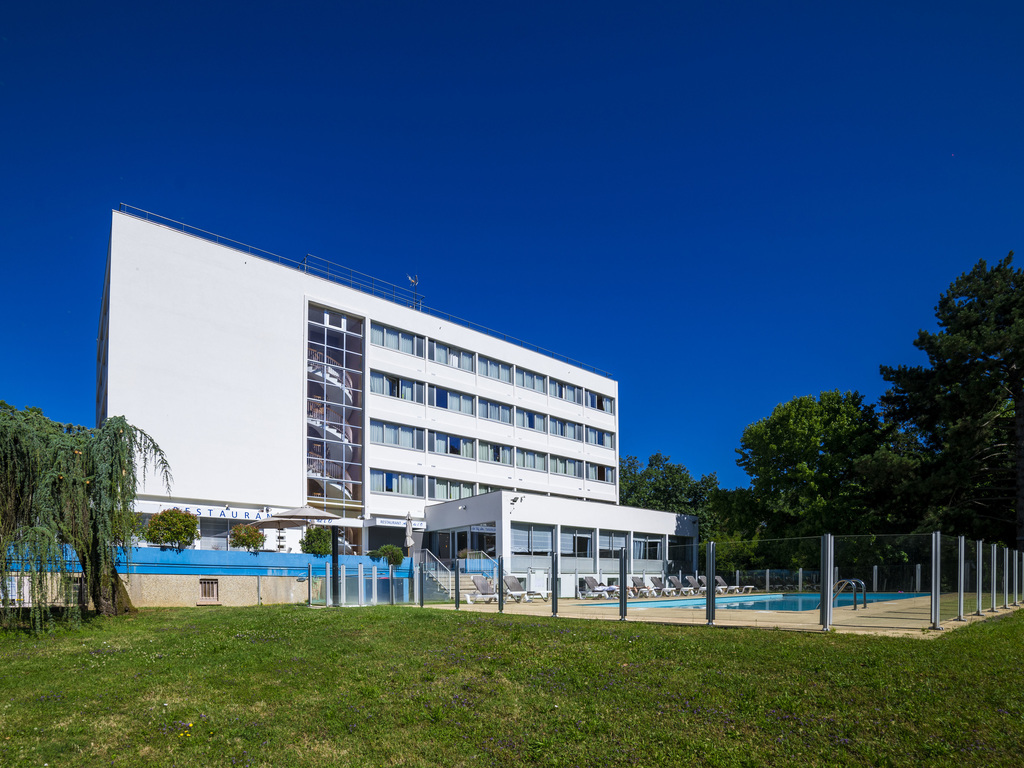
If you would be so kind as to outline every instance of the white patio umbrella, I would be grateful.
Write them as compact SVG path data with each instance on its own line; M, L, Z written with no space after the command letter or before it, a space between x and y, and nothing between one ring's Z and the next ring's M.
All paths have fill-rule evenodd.
M256 528L285 528L300 527L319 520L341 520L344 516L321 509L316 509L308 505L271 514L262 520L252 523Z
M415 543L412 535L413 529L411 515L407 515L407 518L405 534L405 541L404 546L408 549L413 547Z

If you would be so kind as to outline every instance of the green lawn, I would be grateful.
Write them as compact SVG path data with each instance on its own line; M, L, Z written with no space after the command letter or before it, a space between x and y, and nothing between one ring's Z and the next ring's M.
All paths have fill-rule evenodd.
M653 625L469 613L401 607L325 610L281 607L146 610L129 619L89 621L78 631L59 631L52 637L0 634L0 766L72 766L619 766L1022 765L1024 750L1024 611L958 629L934 640Z

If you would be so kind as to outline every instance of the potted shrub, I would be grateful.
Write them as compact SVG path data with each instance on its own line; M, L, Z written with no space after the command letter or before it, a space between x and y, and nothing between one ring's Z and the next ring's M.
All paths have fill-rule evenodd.
M171 548L179 552L191 546L199 537L199 526L196 517L178 508L170 508L153 515L143 532L143 538L148 542L159 545L163 548Z
M229 537L230 545L233 549L244 549L256 554L263 546L266 540L266 536L264 532L254 526L246 524L236 525L231 528Z

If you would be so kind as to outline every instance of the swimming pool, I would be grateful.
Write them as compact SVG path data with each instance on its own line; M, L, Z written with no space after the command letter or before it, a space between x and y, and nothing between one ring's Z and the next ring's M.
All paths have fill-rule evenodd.
M751 596L717 596L716 601L716 609L726 609L764 611L802 611L815 610L819 607L820 597L817 593L802 593L800 594L762 594ZM697 610L704 610L707 602L703 596L697 598L680 598L657 600L629 600L628 605L629 609L668 608L677 608ZM928 596L930 593L896 592L874 592L867 595L867 603L885 602L911 598ZM852 606L853 594L847 592L838 596L833 604L837 607ZM618 607L618 601L611 600L600 604L608 607ZM864 598L862 594L857 594L857 605L862 606Z

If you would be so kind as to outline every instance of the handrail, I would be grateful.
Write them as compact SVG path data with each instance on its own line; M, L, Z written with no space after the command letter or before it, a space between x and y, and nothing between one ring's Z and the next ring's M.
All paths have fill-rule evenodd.
M420 294L307 253L301 262L265 251L121 202L118 209L120 213L170 229L297 270L424 313L557 360L606 378L611 379L610 373L539 346L429 307L423 304L424 297Z
M426 573L431 574L438 586L444 589L451 598L454 588L454 578L451 570L440 561L433 553L426 549L423 549L423 566ZM441 576L445 577L444 582Z
M853 591L853 610L857 610L857 587L859 584L863 600L863 608L867 608L866 591L866 585L862 580L854 578L847 578L839 581L835 584L832 597L833 601L837 598L842 591L848 586L852 587Z

